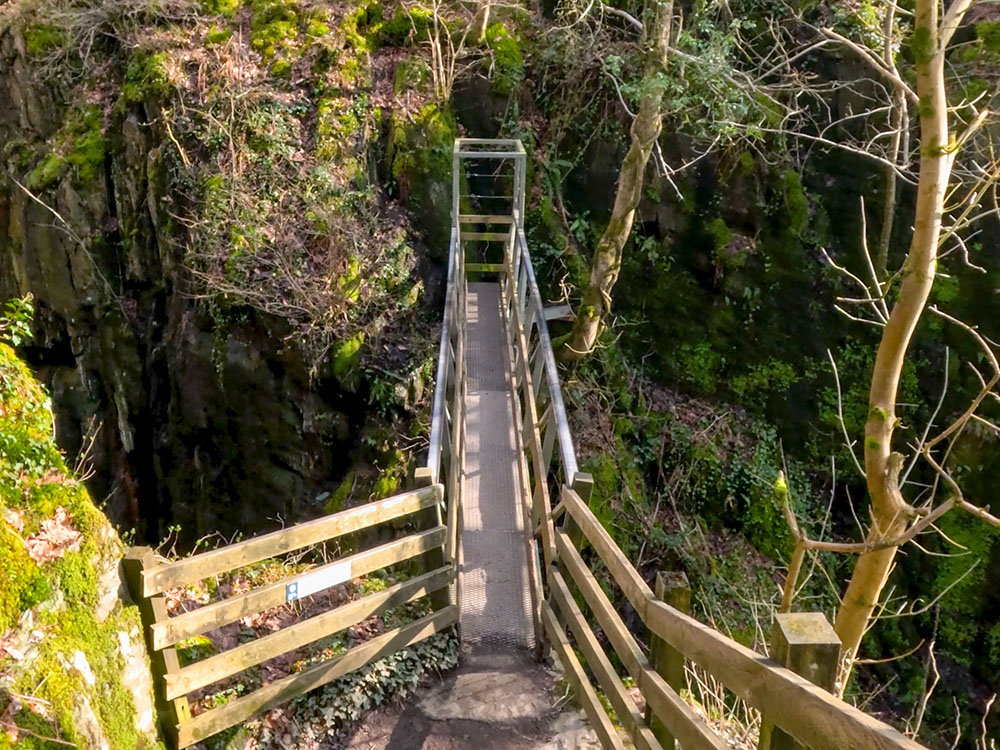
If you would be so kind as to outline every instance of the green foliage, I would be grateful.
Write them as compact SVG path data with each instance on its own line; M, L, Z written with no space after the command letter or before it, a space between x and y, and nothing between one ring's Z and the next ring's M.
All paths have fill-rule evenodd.
M16 347L32 339L32 333L31 326L34 314L33 298L30 294L23 297L10 300L5 305L4 312L0 314L0 342L4 341Z
M372 710L392 699L402 699L411 694L425 677L453 668L458 661L459 643L452 630L435 635L377 661L371 663L293 701L289 709L294 713L297 728L296 741L302 744L311 744L325 738L344 726L356 721ZM268 746L276 739L274 730L264 722L258 735L261 746Z
M987 51L995 53L1000 53L1000 20L986 21L976 24L975 28L977 38L982 41L983 46Z
M205 34L205 45L212 46L222 44L228 41L233 36L233 30L229 28L225 28L217 26L212 26Z
M993 550L1000 544L1000 529L988 525L967 513L953 512L944 516L939 523L943 537L954 543L950 556L939 558L933 590L938 593L947 590L940 602L941 612L939 627L949 646L949 653L956 659L969 667L976 655L987 656L986 648L981 651L976 644L990 644L990 670L1000 669L1000 654L997 650L995 640L997 634L990 630L991 622L986 610L987 603L980 594L988 582L991 568L995 569L996 561L991 559Z
M725 363L724 357L713 348L710 343L704 341L696 344L683 344L678 350L678 358L684 379L694 387L699 393L707 395L715 392L717 387L717 381L720 371Z
M485 31L485 42L493 53L494 65L494 71L493 84L496 91L501 94L509 95L515 92L519 86L524 76L524 62L518 40L507 28L502 22L496 22L488 25Z
M193 636L178 643L176 648L181 668L215 654L216 650L211 640L204 636L200 635L198 636Z

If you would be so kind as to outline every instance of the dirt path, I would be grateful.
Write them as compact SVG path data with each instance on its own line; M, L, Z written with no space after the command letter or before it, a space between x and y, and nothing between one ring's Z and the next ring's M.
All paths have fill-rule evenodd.
M581 713L568 705L556 688L557 674L535 663L527 650L481 646L464 656L459 668L429 689L420 692L403 705L386 707L373 713L352 732L352 736L339 746L347 750L454 750L470 748L477 750L599 750L600 746Z

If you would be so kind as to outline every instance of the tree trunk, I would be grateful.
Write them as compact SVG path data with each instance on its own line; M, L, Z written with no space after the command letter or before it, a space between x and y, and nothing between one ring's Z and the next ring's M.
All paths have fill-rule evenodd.
M902 455L892 452L892 435L897 424L895 407L900 377L911 338L925 306L934 281L944 199L952 162L948 135L947 102L944 78L944 51L939 32L938 0L917 0L915 17L914 52L917 74L917 92L920 102L920 163L915 223L900 291L882 335L872 376L868 419L865 426L864 461L871 506L871 528L866 539L873 542L899 537L914 517L914 511L903 498L898 479ZM842 690L861 641L892 568L897 548L889 548L860 555L836 617L835 629L842 640L845 668L841 683Z
M479 44L483 41L489 21L491 6L490 0L481 0L469 31L469 38L473 44Z
M630 130L631 143L620 170L611 218L595 249L588 285L581 300L572 333L560 352L560 358L567 362L581 359L593 349L611 302L610 294L620 272L622 252L631 232L635 212L641 199L645 170L662 126L661 108L663 89L657 78L665 66L668 52L673 0L649 0L644 24L643 45L646 49L643 88L638 111Z

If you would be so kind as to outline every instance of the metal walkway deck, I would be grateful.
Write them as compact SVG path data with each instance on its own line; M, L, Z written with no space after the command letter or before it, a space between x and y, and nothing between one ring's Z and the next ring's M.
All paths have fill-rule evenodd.
M534 639L530 614L530 596L522 514L519 510L517 494L517 453L506 359L506 344L500 308L500 289L496 283L471 283L468 288L466 312L467 328L467 348L466 445L463 542L464 548L461 612L464 640L471 643L488 642L531 647Z

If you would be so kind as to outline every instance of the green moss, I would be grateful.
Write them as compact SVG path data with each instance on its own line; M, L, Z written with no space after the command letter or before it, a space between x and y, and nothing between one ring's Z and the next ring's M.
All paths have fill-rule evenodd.
M977 38L981 40L984 48L988 51L996 53L1000 53L1000 20L977 23L975 27Z
M407 116L393 113L388 149L392 175L400 189L400 198L409 205L411 215L416 217L430 247L443 256L448 244L447 239L450 213L451 155L457 129L454 119L449 111L435 104L427 104L414 114Z
M167 94L171 87L171 81L165 67L167 59L166 53L161 52L152 54L146 51L141 50L136 52L130 57L121 89L124 100L128 102L137 102L142 101L151 96L161 96Z
M788 219L787 224L788 230L794 237L802 237L808 228L809 222L808 200L803 187L801 175L797 171L788 170L783 173L785 207L787 211Z
M202 7L207 13L218 14L228 17L234 17L240 5L240 0L201 0Z
M716 218L707 224L705 229L707 233L712 239L715 250L717 254L726 248L732 240L733 234L722 218Z
M876 439L870 436L866 436L864 443L865 450L875 451L879 450L881 446L880 442Z
M216 650L211 640L201 634L184 640L177 644L177 652L180 666L183 667L200 660L216 654Z
M877 419L883 423L888 422L890 417L888 412L880 407L876 406L872 406L869 411L868 418L871 419Z
M431 81L431 70L428 64L421 59L412 59L406 58L397 63L394 75L394 92L398 95L408 91L427 92Z
M360 359L361 349L365 339L364 333L360 332L354 336L341 342L336 349L333 360L333 367L334 375L339 379L344 380L357 370Z
M287 59L279 58L273 62L271 69L271 73L274 77L281 78L290 78L292 70L292 65Z
M329 33L331 30L330 26L317 19L311 19L307 25L306 30L307 36L318 38L322 37Z
M379 29L379 41L384 44L401 47L411 40L418 43L428 39L432 18L431 12L427 9L420 6L416 6L406 10L401 8L394 14L392 18L382 23Z
M343 509L350 496L355 484L356 476L352 470L337 487L325 502L324 509L327 514L336 513Z
M935 51L935 44L933 36L930 29L926 27L919 27L914 30L909 43L915 60L919 64L927 64L933 56Z
M205 42L206 46L210 46L222 44L226 42L232 37L233 33L232 29L216 26L212 26L205 34Z
M485 33L485 40L487 45L493 53L494 63L494 89L499 93L508 95L516 91L523 78L524 72L524 62L518 39L510 33L504 24L497 22L487 26Z
M265 59L273 58L280 50L290 51L291 43L298 37L300 19L294 3L283 0L252 0L251 45Z
M58 153L51 152L46 154L34 169L27 176L27 187L37 190L48 186L58 181L66 171L67 165L66 159Z
M934 116L935 111L932 98L926 95L919 97L918 103L918 113L921 118L928 118Z
M79 180L84 183L90 182L103 172L105 153L103 130L103 114L98 106L90 106L83 110L78 117L73 118L70 127L71 146L66 156L66 160L74 169Z
M122 549L114 534L107 536L107 522L93 504L82 485L72 479L54 442L48 397L8 346L0 344L0 518L0 634L15 626L27 609L33 609L33 627L45 635L30 656L7 670L12 692L35 695L51 705L51 723L23 710L14 717L18 724L43 736L56 736L81 745L84 739L76 735L74 711L84 699L91 705L111 750L128 750L149 745L136 732L135 707L120 678L124 665L117 642L120 632L141 632L136 611L116 607L104 622L96 622L95 611L98 595L98 560L117 559ZM78 550L68 549L58 558L36 563L27 553L23 539L39 532L43 521L52 517L60 506L68 513L71 525L82 534ZM95 679L92 686L72 663L83 655ZM20 517L21 530L15 533L10 518ZM17 745L32 748L31 741Z
M28 54L33 57L40 57L51 50L59 48L65 41L62 31L57 27L47 24L38 23L27 25L23 31L24 40Z

